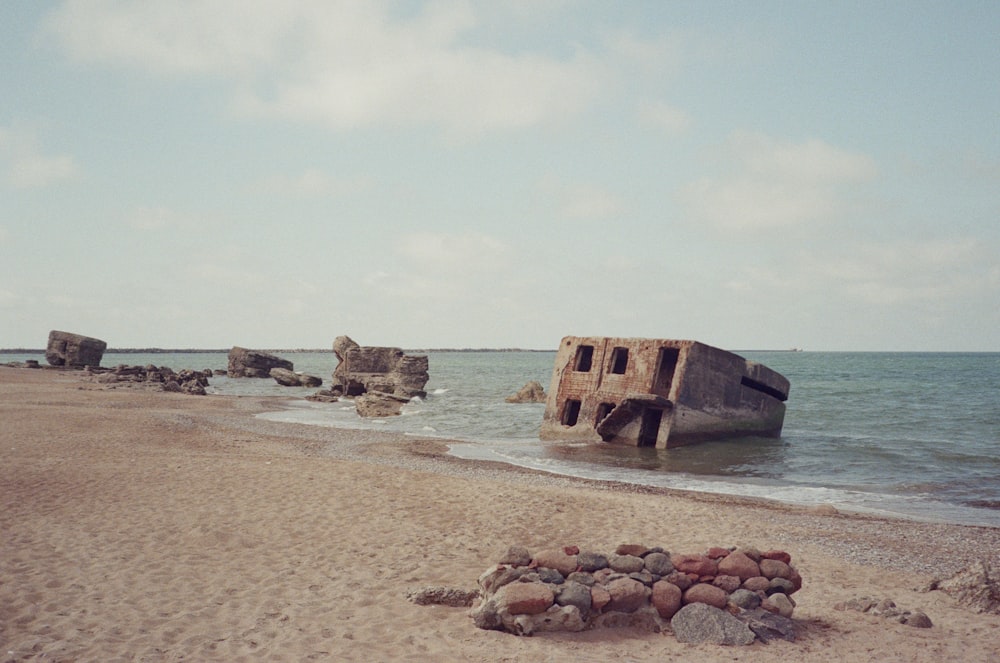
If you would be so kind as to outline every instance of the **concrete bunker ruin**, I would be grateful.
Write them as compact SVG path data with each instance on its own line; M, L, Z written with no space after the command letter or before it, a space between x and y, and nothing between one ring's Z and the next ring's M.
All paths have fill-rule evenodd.
M566 336L561 342L555 361L540 437L547 440L566 439L598 441L644 447L671 448L709 440L750 435L777 437L781 434L790 381L775 371L730 352L695 341L685 340Z

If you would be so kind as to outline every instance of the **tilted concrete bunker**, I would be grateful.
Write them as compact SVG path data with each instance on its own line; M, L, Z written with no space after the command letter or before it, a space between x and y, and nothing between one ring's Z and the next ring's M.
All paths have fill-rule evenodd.
M547 440L564 439L599 441L643 447L671 448L708 440L751 435L775 437L781 434L790 381L775 371L730 352L695 341L684 340L566 336L561 342L555 361L540 437Z

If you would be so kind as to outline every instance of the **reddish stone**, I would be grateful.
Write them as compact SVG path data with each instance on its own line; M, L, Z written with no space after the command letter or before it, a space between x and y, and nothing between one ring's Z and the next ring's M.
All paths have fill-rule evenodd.
M716 559L716 560L727 557L731 552L729 549L718 547L710 547L705 555L711 559Z
M563 576L567 576L576 570L578 566L576 554L570 555L560 549L554 550L547 550L536 553L532 561L532 566L537 567L550 568L559 571Z
M596 582L601 584L605 584L608 578L616 572L609 568L605 568L592 572Z
M599 585L591 586L591 610L596 613L601 611L611 600L611 595L605 588Z
M791 571L791 577L787 578L793 583L794 588L793 592L801 589L802 585L802 578L798 571L794 567L790 567Z
M676 571L674 571L662 579L677 586L683 591L690 587L693 581L687 574Z
M704 603L721 609L725 608L728 602L728 595L724 590L709 584L701 583L694 585L683 593L683 604L698 603Z
M697 555L675 554L671 556L671 561L675 569L685 573L694 574L699 577L704 576L715 576L718 572L718 567L717 562L704 555Z
M671 583L661 580L653 585L651 597L651 602L661 618L669 620L680 609L682 598L682 592L680 588Z
M516 582L504 586L496 593L495 600L498 608L505 608L511 615L525 614L530 615L543 613L554 603L554 593L546 584L537 582Z
M791 579L791 568L787 563L777 560L764 558L760 561L760 569L761 575L770 579L778 577L786 579Z
M711 584L724 590L728 594L733 592L740 588L741 584L741 580L739 577L731 575L720 575L715 578Z
M621 544L615 549L615 554L622 555L630 555L640 557L646 555L649 551L649 547L639 544Z
M734 552L719 562L718 567L719 574L723 574L736 576L743 580L762 575L758 564L745 554L741 552Z
M770 585L770 581L767 577L760 576L745 579L742 585L745 589L756 592L762 592L767 590Z
M579 547L575 546L567 546L562 549L564 553L569 556L573 556L578 555L580 551Z
M787 564L790 564L791 560L790 554L784 551L778 550L772 550L761 553L761 559L769 559L781 561Z
M768 598L765 598L761 603L760 607L769 612L773 614L780 614L780 608Z
M611 598L607 610L632 613L646 603L651 590L641 583L631 578L620 578L607 583L606 588Z

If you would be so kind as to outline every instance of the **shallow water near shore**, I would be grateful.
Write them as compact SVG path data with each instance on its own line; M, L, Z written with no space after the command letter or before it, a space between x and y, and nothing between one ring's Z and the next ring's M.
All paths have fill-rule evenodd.
M544 406L507 404L503 400L530 380L539 380L548 390L555 352L431 352L428 396L405 405L402 416L376 420L359 419L350 401L322 405L304 400L314 389L284 388L272 380L212 378L210 392L241 396L281 396L288 399L280 410L259 415L267 420L332 427L372 429L453 440L450 453L463 458L498 461L560 474L665 487L764 498L805 505L829 504L847 510L964 524L1000 527L1000 353L886 353L738 352L784 374L792 385L782 437L727 440L667 451L598 444L542 442L537 437ZM102 365L153 364L180 368L226 368L226 353L108 354ZM296 370L320 376L327 382L338 360L329 352L278 354L294 362ZM40 357L3 355L0 362Z

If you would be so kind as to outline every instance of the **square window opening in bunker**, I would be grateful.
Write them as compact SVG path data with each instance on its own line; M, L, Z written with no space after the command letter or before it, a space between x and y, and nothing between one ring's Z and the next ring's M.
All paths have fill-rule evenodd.
M610 373L615 374L625 374L628 364L628 348L622 347L614 347L612 353L611 358Z
M595 426L600 424L611 412L616 407L615 403L609 402L603 402L599 404L595 418Z
M569 426L574 426L577 424L581 407L581 400L569 399L564 403L561 421L562 425Z
M590 345L581 345L577 348L577 352L575 360L574 370L578 372L589 372L591 369L593 357L594 346Z
M653 391L665 396L669 394L674 376L679 357L679 348L662 347L659 351L656 373L654 378Z
M638 442L638 447L655 447L662 418L663 410L658 408L645 408L642 413L639 437Z

